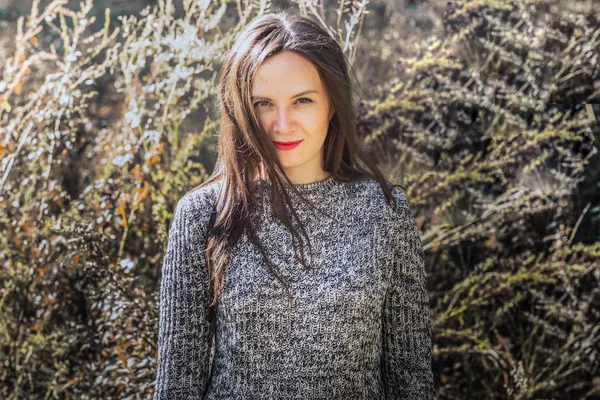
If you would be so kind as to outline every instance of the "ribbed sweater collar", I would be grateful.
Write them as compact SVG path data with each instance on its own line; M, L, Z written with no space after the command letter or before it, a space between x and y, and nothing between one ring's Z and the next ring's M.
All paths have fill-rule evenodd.
M301 184L294 184L293 186L303 195L325 195L330 192L335 186L339 184L337 180L335 175L332 174L328 177L322 180L309 183ZM271 181L262 179L258 179L257 182L260 187L267 191L271 189Z

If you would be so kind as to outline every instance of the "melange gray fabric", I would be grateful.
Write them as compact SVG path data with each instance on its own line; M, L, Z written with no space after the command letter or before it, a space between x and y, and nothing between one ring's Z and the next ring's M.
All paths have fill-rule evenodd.
M261 181L256 194L262 200L252 218L258 236L270 260L276 265L281 276L290 286L291 297L268 269L258 250L243 233L223 273L222 291L218 299L216 334L211 336L206 314L209 303L207 274L203 253L208 225L220 181L186 194L178 203L169 231L167 248L162 267L158 347L158 366L154 399L389 399L404 400L435 399L431 360L431 324L422 246L413 215L403 192L394 187L395 208L389 206L377 181L369 179L351 183L339 181L332 175L324 180L295 186L311 201L338 221L332 220L301 202L295 194L290 194L311 241L313 254L312 265L306 243L306 261L314 270L306 271L294 254L291 232L273 217L270 206L270 181Z

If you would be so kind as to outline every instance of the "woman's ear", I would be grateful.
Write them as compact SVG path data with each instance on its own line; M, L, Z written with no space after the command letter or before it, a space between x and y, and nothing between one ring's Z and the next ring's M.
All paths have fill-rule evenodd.
M330 106L328 119L329 121L330 122L335 112L335 109L332 103Z

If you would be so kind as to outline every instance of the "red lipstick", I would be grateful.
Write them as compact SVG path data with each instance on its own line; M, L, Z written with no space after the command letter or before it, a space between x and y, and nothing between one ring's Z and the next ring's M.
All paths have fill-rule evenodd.
M298 146L302 141L303 140L298 140L300 141L281 142L273 141L273 142L277 149L287 151L287 150L291 150Z

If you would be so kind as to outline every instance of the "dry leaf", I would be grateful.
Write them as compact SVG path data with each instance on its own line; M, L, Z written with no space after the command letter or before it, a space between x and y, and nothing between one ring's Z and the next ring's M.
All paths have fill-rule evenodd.
M146 198L149 192L149 185L148 181L144 181L144 187L142 188L137 188L135 189L136 193L136 197L133 204L135 208L136 207Z
M157 154L152 154L154 155L150 156L146 162L146 165L150 166L154 164L160 160L160 156Z
M116 211L116 215L121 216L122 223L124 228L127 228L128 224L127 225L127 220L125 214L125 210L126 200L124 199L119 199L119 205Z
M138 183L142 183L144 180L142 175L140 171L139 165L136 165L132 170L131 172L133 173L135 179Z
M23 84L25 81L25 77L22 77L14 88L14 93L18 95L21 93L21 89Z
M126 357L121 350L119 350L118 355L118 356L120 360L123 364L126 368L127 366L127 359Z
M418 229L421 230L423 225L425 221L425 217L424 216L420 216L417 220L416 224Z

